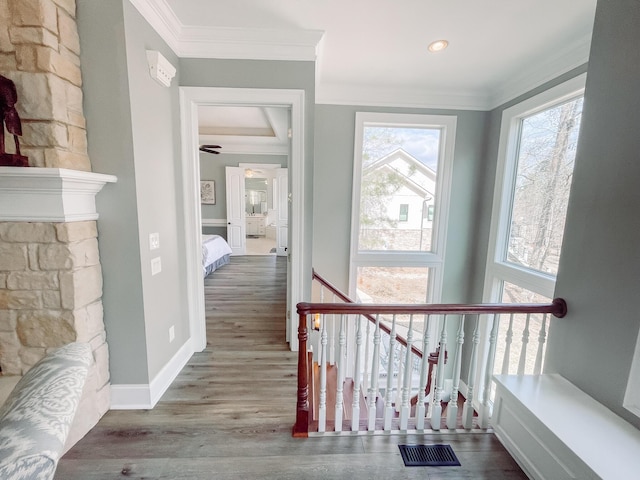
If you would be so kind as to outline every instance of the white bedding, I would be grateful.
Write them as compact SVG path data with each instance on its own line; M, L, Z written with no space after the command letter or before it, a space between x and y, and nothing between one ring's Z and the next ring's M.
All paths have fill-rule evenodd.
M202 235L202 265L205 276L219 266L228 263L228 256L233 252L225 240L225 239L218 235Z

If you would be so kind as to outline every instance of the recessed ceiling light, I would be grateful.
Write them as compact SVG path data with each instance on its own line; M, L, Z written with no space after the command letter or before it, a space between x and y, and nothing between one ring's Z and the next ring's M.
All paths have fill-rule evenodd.
M438 40L433 42L428 46L428 50L431 52L438 52L444 50L448 45L448 41L446 40Z

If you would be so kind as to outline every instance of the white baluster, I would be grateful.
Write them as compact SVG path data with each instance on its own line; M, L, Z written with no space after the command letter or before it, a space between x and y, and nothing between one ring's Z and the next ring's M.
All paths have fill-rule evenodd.
M401 407L400 412L400 430L406 431L408 427L408 421L410 413L410 400L412 372L413 372L412 363L413 324L413 314L410 314L409 327L406 341L407 341L403 383Z
M546 339L546 326L548 314L544 314L542 320L541 328L540 328L538 340L538 346L533 374L537 375L541 374L542 370L542 366Z
M473 424L473 415L474 411L473 404L475 392L475 379L478 361L477 356L477 349L480 339L480 332L479 327L480 321L479 317L476 317L476 323L472 337L471 360L468 377L467 392L466 400L463 408L462 419L462 424L465 429L471 429Z
M376 404L378 388L379 367L380 357L380 324L379 315L376 315L376 320L373 341L373 354L370 385L368 391L368 430L373 432L376 428Z
M320 351L320 385L318 419L318 432L324 432L326 429L326 414L327 380L326 376L327 370L327 335L326 322L323 314L320 318L321 337L320 344L321 344Z
M448 403L446 424L449 429L453 429L457 428L458 401L458 396L462 356L462 350L464 342L464 330L465 316L461 316L456 339L456 350L454 360L452 389L450 399Z
M392 318L392 325L390 335L389 346L388 351L387 380L386 384L385 401L384 421L383 428L384 431L390 431L394 410L392 394L392 390L394 369L394 354L396 343L396 315L394 314Z
M331 326L329 334L329 353L328 360L331 365L335 365L336 361L336 315L331 313ZM335 293L332 298L332 303L337 303Z
M427 401L425 393L428 380L428 368L430 332L430 315L425 315L423 330L422 355L420 366L420 379L417 403L416 406L416 429L420 430L424 429L426 413L426 405Z
M487 362L485 366L483 390L482 395L482 400L478 414L478 423L480 427L484 429L488 428L491 415L491 404L490 400L491 392L491 384L495 359L496 345L500 317L497 315L491 315L492 326L489 338L489 349L487 357Z
M361 316L357 315L356 338L356 343L355 362L353 379L354 385L352 408L352 420L351 431L359 431L360 402L361 374L361 359L362 355L361 348L363 340L362 327L361 329L362 320Z
M509 374L510 358L510 352L513 336L513 328L514 316L513 312L510 316L508 328L506 333L505 344L505 348L501 374Z
M339 321L338 360L336 364L337 368L337 384L335 410L335 431L338 432L342 431L343 403L343 392L345 376L346 348L345 315L341 315Z
M525 373L527 352L528 343L529 339L530 317L531 314L527 314L526 319L525 325L522 336L522 347L519 360L518 371L517 370L518 375L522 375Z
M364 366L362 378L361 390L365 396L368 395L369 387L369 368L370 356L371 334L371 323L367 317L363 317L366 323L366 327L364 355Z
M432 430L439 431L441 427L442 411L442 404L441 397L444 384L444 373L447 344L447 333L446 326L448 317L445 314L442 324L442 329L440 338L439 355L436 372L436 384L434 390L434 402L431 417Z
M402 388L404 376L404 369L405 365L402 359L406 356L405 348L402 344L398 344L398 370L396 383L396 387L395 408L396 413L399 413L400 411L402 400Z

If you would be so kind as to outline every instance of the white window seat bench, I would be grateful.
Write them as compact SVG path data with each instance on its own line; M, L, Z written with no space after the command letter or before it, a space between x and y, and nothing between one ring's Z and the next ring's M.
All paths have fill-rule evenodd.
M640 431L558 374L547 374L535 376L495 375L496 391L492 423L496 435L530 478L550 480L577 479L581 480L606 479L640 478Z

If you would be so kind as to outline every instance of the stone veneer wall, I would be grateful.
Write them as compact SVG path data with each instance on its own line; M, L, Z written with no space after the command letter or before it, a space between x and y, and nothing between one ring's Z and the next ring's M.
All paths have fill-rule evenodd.
M15 82L18 94L17 109L22 122L23 135L20 139L21 152L29 157L30 166L65 168L90 171L91 167L87 153L86 128L82 104L82 85L79 54L80 46L75 17L76 5L74 0L1 0L0 5L0 73ZM8 147L13 145L12 139L6 143Z
M96 363L89 376L67 445L72 445L93 427L110 406L108 351L103 321L102 296L102 279L95 222L38 223L26 222L0 222L0 366L2 375L19 375L24 373L49 350L72 341L91 343ZM18 92L17 109L22 122L21 153L28 156L31 167L46 167L90 171L91 167L87 151L86 128L82 104L82 85L79 54L80 45L75 18L76 0L0 0L0 74L14 81ZM6 144L11 147L14 143L10 137Z
M96 222L55 223L0 222L0 366L3 375L22 375L49 350L74 341L85 342L91 344L96 362L89 377L91 411L86 420L93 426L108 409L110 400L107 344L103 320L102 297L102 277L98 249Z

